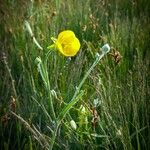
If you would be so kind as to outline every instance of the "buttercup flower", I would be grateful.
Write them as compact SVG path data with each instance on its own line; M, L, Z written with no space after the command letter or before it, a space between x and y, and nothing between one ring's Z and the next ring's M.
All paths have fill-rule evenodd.
M75 56L79 50L80 48L80 43L78 39L75 35L73 31L69 30L64 30L66 31L62 31L61 34L60 32L57 39L53 38L50 38L53 40L55 47L56 48L65 56Z

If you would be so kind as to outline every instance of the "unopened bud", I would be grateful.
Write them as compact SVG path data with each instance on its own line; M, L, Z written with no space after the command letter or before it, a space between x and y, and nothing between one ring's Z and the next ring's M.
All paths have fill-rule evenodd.
M105 44L102 48L102 53L105 54L109 52L110 50L110 46L107 44Z
M77 128L77 126L74 120L72 120L71 119L70 124L72 128L72 129L76 130Z
M52 96L54 96L57 100L57 95L55 91L56 90L51 90L51 92Z
M35 60L36 65L37 64L41 64L42 62L41 58L39 57L38 56Z
M80 109L82 114L85 114L86 112L86 110L84 106L82 105L81 104Z

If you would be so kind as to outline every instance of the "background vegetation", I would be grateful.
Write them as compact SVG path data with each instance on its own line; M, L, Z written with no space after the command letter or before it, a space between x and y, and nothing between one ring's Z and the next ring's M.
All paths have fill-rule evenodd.
M71 108L69 112L61 122L57 132L53 149L110 149L108 150L121 149L130 150L141 149L148 150L150 147L150 84L150 24L150 2L146 0L46 0L32 0L28 1L14 0L1 0L0 3L0 114L1 118L0 129L0 149L9 150L18 149L49 149L52 144L52 139L53 131L56 127L54 122L51 119L51 110L49 100L53 101L56 117L61 111L70 101L77 87L80 83L84 75L90 67L96 58L96 54L105 43L109 43L112 49L110 53L115 54L115 57L109 54L101 61L92 72L84 84L79 94L79 101ZM40 56L43 60L48 47L52 42L50 36L57 37L58 33L64 29L69 29L73 30L80 41L82 46L80 51L74 58L66 58L58 52L50 54L47 68L48 74L48 80L50 84L50 91L46 91L35 61L36 57ZM40 51L36 46L24 25L25 19L29 22L37 40L44 49ZM71 119L75 121L78 129L74 130L70 124ZM97 122L95 125L91 123L94 118ZM92 110L96 110L94 116ZM96 111L98 115L98 119L96 119Z

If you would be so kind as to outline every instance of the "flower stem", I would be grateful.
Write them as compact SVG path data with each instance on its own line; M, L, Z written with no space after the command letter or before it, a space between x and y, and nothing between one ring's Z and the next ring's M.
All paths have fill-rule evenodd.
M94 68L99 62L103 57L105 55L103 52L101 55L97 56L96 60L94 62L87 72L86 73L79 85L76 90L71 100L67 106L62 109L64 110L62 110L57 118L57 121L60 122L62 120L72 107L74 105L78 102L80 98L80 94L79 93L81 89L81 88L83 85L85 81L91 72ZM81 94L82 96L82 93Z

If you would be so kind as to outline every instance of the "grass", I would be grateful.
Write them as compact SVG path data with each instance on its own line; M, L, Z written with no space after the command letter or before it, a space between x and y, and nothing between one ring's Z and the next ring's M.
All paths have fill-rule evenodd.
M149 150L150 140L150 110L150 85L150 62L149 41L150 31L149 22L150 4L146 0L130 1L109 0L101 1L66 0L36 1L14 1L6 0L1 2L0 11L0 44L1 48L0 55L0 114L1 118L0 129L0 148L5 150L12 149L87 149L122 149L129 150L139 149ZM62 56L59 52L52 52L48 58L47 65L45 65L45 60L48 46L52 43L50 36L57 37L60 31L70 29L74 31L81 43L81 49L75 57L70 58ZM87 76L86 80L82 83L83 79L97 57L96 54L100 53L100 49L107 42L111 47L111 52L104 57ZM33 41L25 26L25 21L28 21L35 37L38 42L44 49L40 50ZM35 62L36 57L41 58L45 71L43 80L39 71L39 66ZM111 57L114 50L120 53L121 57ZM74 120L77 125L77 129L72 128L70 121ZM52 104L56 115L52 115ZM91 122L94 118L97 124ZM78 91L78 85L82 85Z

